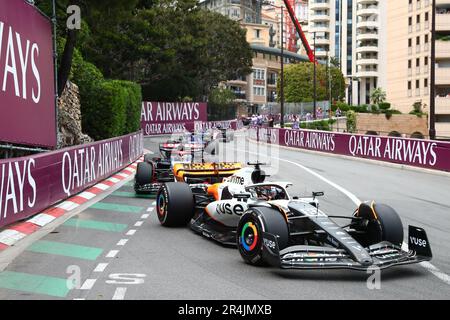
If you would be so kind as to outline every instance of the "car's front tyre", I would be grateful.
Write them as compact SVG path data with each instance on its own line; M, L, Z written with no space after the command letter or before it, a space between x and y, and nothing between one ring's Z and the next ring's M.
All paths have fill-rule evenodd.
M256 266L263 266L268 264L263 257L263 245L262 234L265 232L275 235L277 237L279 249L282 250L288 246L289 238L289 233L287 223L284 216L279 211L272 208L259 207L255 207L248 210L242 217L239 222L237 230L236 239L238 249L241 256L246 263Z

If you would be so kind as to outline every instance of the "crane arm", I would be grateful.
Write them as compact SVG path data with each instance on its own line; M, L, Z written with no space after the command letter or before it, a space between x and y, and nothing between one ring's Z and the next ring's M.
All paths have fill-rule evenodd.
M294 10L288 0L283 0L286 7L288 11L290 17L295 26L296 30L300 37L303 45L306 51L309 58L310 62L317 63L315 56L315 55L308 42L300 24L297 18L296 17Z

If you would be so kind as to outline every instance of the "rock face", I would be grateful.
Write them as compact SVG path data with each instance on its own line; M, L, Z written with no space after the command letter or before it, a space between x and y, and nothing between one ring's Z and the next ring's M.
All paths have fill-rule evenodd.
M68 81L65 89L62 95L58 100L58 105L59 109L58 114L58 122L59 126L58 135L58 149L71 146L93 142L92 138L82 132L81 109L78 86Z

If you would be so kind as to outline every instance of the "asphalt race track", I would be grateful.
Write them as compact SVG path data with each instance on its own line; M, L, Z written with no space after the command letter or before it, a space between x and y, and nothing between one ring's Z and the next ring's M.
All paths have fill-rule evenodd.
M236 250L222 247L195 234L187 228L167 229L160 226L154 211L154 199L147 197L135 198L131 180L96 203L89 203L89 207L28 246L0 275L0 299L82 299L99 300L122 299L372 299L450 299L450 185L450 177L381 166L376 164L284 149L272 150L268 158L265 148L252 143L237 142L246 139L242 137L235 142L221 147L227 150L227 158L238 155L247 159L268 162L274 167L270 181L293 181L291 195L310 195L312 191L325 191L325 197L321 199L321 209L326 213L351 215L360 200L374 200L388 204L395 208L402 218L406 232L408 224L423 227L427 231L434 257L430 264L403 266L383 271L381 275L381 288L370 290L367 286L368 273L351 271L294 271L252 267L245 264ZM157 142L164 139L147 138L144 146L157 153ZM69 291L66 281L68 277L79 285Z

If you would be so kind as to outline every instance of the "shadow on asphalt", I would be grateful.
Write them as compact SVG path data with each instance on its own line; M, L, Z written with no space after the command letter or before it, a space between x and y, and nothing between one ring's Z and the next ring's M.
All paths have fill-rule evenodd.
M334 281L341 281L345 282L356 281L367 281L369 274L363 271L345 270L273 270L271 273L282 278L292 280L297 280ZM419 266L412 266L404 267L406 266L383 270L382 269L381 276L382 281L390 281L403 280L411 278L424 277L428 276L427 272Z

